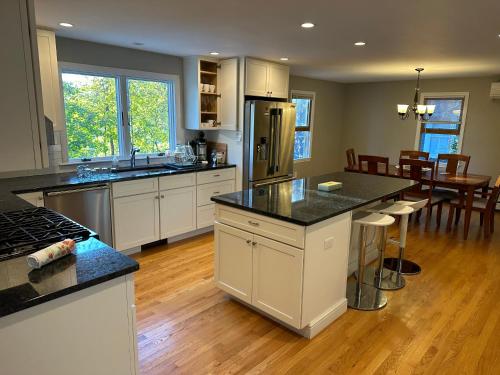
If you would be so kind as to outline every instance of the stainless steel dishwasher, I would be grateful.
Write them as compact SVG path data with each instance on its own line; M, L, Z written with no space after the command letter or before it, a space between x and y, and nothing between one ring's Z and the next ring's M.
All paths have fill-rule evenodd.
M101 184L88 187L63 190L45 191L44 196L45 207L52 209L60 213L93 231L97 233L101 241L113 247L112 234L110 198L110 189L108 184Z

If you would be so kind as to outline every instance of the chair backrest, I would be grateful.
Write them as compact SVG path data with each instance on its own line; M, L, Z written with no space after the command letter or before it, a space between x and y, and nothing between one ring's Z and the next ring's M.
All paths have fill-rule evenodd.
M495 184L492 190L486 205L486 208L487 212L492 212L495 208L497 204L500 194L500 175L497 179Z
M358 155L358 168L360 172L371 174L383 174L388 175L389 161L388 157L375 156L367 155ZM379 164L382 164L383 168L382 173L379 173ZM367 169L362 168L365 162L367 165Z
M353 148L351 148L346 150L347 164L347 166L351 168L355 166L356 164L356 159L355 152Z
M412 150L401 150L400 153L400 158L418 159L427 160L429 159L429 152L420 151Z
M406 177L405 173L408 173L408 177L415 181L422 182L425 176L427 181L432 181L434 176L435 168L435 163L431 161L415 159L400 158L399 163L399 177ZM411 191L422 192L422 183L421 183L411 190ZM428 168L428 170L424 170L424 168ZM430 191L433 189L429 189L429 193Z
M463 173L467 175L467 172L470 160L470 156L466 155L458 154L438 154L437 161L438 168L440 163L446 163L446 172L452 174L456 174L458 170L458 166L459 162L464 162Z

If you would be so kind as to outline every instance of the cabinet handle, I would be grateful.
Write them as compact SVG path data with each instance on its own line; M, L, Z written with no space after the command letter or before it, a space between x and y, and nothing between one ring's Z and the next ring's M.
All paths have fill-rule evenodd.
M252 241L252 246L256 246L257 244L258 243L254 241L253 243Z
M155 196L155 199L158 200L159 198L159 196Z
M162 194L160 197L163 199L166 197Z
M213 177L220 177L220 174L214 174Z
M252 241L253 240L248 239L247 241L246 239L246 243L249 245L251 245Z
M258 222L256 222L249 220L248 219L248 223L253 226L258 226L261 224Z
M216 194L220 194L220 191L216 191L212 193L215 195Z

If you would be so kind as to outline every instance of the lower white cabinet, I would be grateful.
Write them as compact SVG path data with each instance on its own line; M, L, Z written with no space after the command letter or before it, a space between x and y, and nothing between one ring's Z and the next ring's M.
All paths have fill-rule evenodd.
M216 222L215 227L215 246L216 250L215 269L215 279L218 287L286 323L297 328L301 328L301 322L303 258L303 251L294 247Z
M163 239L195 230L197 226L196 209L196 187L193 186L181 188L163 191L160 192L160 237Z
M252 304L263 311L295 327L300 328L301 320L302 290L303 262L303 250L298 249L291 246L256 235L254 235L253 242L253 271L252 294Z
M208 204L208 205L197 207L197 228L199 229L208 227L214 225L215 215L214 217L215 211L215 204Z
M43 192L31 192L33 193L28 193L18 194L17 196L22 199L35 206L36 207L44 207L44 203Z
M237 297L246 303L251 303L252 297L252 267L253 245L252 247L253 236L251 233L228 226L216 222L214 227L215 231L214 236L216 252L215 257L215 280L219 288Z
M160 239L159 230L159 214L158 193L155 192L116 198L113 199L113 214L114 230L115 248L118 250L125 250L148 243L156 241Z

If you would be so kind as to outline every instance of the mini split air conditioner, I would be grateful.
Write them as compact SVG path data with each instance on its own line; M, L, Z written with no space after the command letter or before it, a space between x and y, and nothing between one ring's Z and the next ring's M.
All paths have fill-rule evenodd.
M493 82L491 85L490 98L495 99L500 99L500 82Z

